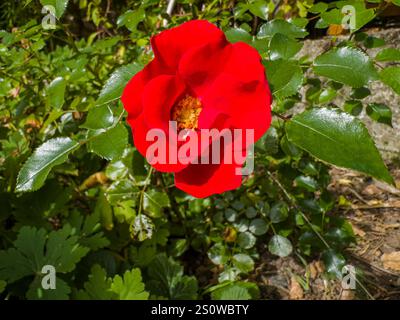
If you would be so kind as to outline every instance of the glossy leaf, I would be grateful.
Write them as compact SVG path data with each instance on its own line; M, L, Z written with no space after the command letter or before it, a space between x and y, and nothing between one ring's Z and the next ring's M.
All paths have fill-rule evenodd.
M238 254L234 255L232 261L234 266L242 272L244 273L251 272L254 268L254 262L252 258L248 255L239 253L241 254Z
M253 233L254 235L258 236L262 235L266 233L268 229L268 225L266 223L263 219L255 219L251 221L249 227L249 231Z
M280 235L274 235L269 242L268 247L268 248L271 253L280 257L285 257L291 254L291 253L293 249L291 242L286 238Z
M358 100L349 100L345 102L343 106L344 111L345 111L354 116L357 116L362 112L363 108L363 104Z
M36 149L35 151L22 167L18 175L16 191L33 191L39 189L43 184L52 168L66 161L68 157L68 155L79 147L79 143L69 138L55 138L49 140Z
M372 119L378 122L386 124L390 126L392 126L392 113L391 109L387 106L383 104L379 104L373 103L367 106L366 111L368 116Z
M245 30L240 28L231 28L226 31L225 34L229 42L234 43L238 42L240 41L245 42L250 44L252 41L252 35Z
M85 123L81 126L84 128L95 130L104 129L106 129L112 126L114 121L114 117L112 111L108 105L104 105L102 106L96 107L90 110L88 114Z
M270 44L270 51L269 55L271 60L283 59L287 60L295 56L299 52L303 45L303 44L279 33L276 33L272 38Z
M280 201L276 203L271 207L271 208L269 215L271 222L276 223L282 222L283 221L287 219L289 211L289 209L286 203L281 201Z
M50 6L54 7L55 11L55 14L58 19L60 19L64 13L67 7L69 0L40 0L41 4L44 6Z
M387 48L382 50L375 56L375 59L378 61L400 61L400 51L399 49L391 48Z
M103 129L97 130L90 130L88 133L88 140L87 147L89 152L93 152L103 158L110 160L121 156L126 147L128 143L128 134L127 130L123 124L118 124L118 125L109 129L105 131Z
M374 143L363 123L350 115L336 110L322 108L320 109L311 109L295 116L287 124L286 129L288 137L291 141L314 156L322 160L337 166L343 167L356 170L365 173L389 183L393 183L393 179L386 168Z
M388 67L384 69L380 72L380 77L382 81L383 82L387 85L391 87L395 93L396 92L399 96L400 94L400 67L396 67L394 66L392 67Z
M345 264L345 260L343 256L339 253L333 250L326 250L322 255L322 259L324 263L326 270L326 272L330 275L339 279L341 279L342 275L342 268L343 268Z
M152 189L147 192L145 192L143 202L144 211L145 209L151 216L158 217L162 214L162 209L167 207L170 205L168 196L164 193Z
M100 105L112 102L120 98L121 95L125 86L132 77L143 68L139 64L134 63L132 64L121 67L112 73L110 77L107 81L102 89L98 99L95 104Z
M52 81L49 85L47 89L47 93L49 106L55 109L61 109L64 103L64 98L66 86L66 82L62 77L58 77Z
M285 20L277 19L268 22L262 25L257 35L258 38L272 37L276 34L279 33L293 39L296 38L303 38L308 35L308 32L301 28Z
M301 69L297 62L279 59L279 60L270 61L266 61L264 64L266 68L267 77L273 93L276 98L280 100L293 95L298 92L298 88L299 89L303 82L303 73Z
M129 10L127 11L122 15L118 18L117 23L118 27L125 26L132 32L136 31L138 24L144 20L146 16L145 17L145 12L144 8L141 7L134 11L133 10Z
M343 47L338 49L333 49L317 57L314 63L313 70L318 75L327 77L341 83L356 87L361 87L367 84L368 82L377 78L377 74L372 62L364 53L357 49L347 47Z

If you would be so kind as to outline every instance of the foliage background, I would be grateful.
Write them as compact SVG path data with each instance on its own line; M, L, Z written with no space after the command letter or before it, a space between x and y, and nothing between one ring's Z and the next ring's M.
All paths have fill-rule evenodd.
M26 0L22 1L3 1L0 5L0 239L0 297L10 299L248 299L267 298L252 277L261 255L267 251L279 257L293 255L302 262L318 257L324 261L326 278L340 278L345 259L344 249L354 243L355 237L350 223L334 213L333 208L346 204L343 198L336 199L327 189L330 179L329 164L356 170L390 184L393 180L365 126L358 118L362 111L382 125L392 126L391 106L363 101L372 94L368 87L372 81L381 81L400 95L400 51L393 48L381 49L376 56L369 56L365 49L383 46L384 40L365 34L362 28L380 19L381 12L398 5L399 1L361 1L353 0L332 2L294 1L207 1L187 0L177 1L171 16L166 14L167 1L146 1ZM192 198L173 187L173 176L152 171L134 147L119 98L126 82L152 58L149 42L150 35L192 19L206 19L218 25L232 42L245 41L260 51L274 97L274 125L256 146L256 169L239 190L201 200ZM330 34L330 46L315 60L297 54L310 34ZM43 290L41 285L43 265L55 265L57 273L57 290ZM56 9L56 30L45 30L42 26L42 5L53 5ZM350 30L343 30L341 7L352 4L356 9L356 26ZM338 95L344 99L344 104L334 104ZM296 107L300 102L306 105L305 111Z

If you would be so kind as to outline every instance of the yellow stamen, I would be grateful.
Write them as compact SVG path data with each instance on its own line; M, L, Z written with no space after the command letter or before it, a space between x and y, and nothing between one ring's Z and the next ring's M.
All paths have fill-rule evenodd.
M177 125L178 129L198 129L198 119L202 109L201 103L199 99L189 95L187 95L182 99L172 108L171 115L172 120L177 121Z

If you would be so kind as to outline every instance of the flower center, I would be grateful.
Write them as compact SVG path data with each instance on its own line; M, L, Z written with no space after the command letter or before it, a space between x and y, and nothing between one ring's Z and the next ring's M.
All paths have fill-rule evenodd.
M171 116L172 120L177 121L177 125L178 129L198 129L198 119L202 109L201 103L199 99L189 95L185 95L172 109L171 112Z

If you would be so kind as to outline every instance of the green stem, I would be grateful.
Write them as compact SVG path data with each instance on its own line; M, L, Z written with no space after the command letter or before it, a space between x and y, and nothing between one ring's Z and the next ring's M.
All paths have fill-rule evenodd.
M280 182L280 181L273 176L271 172L267 171L266 171L268 176L269 176L274 183L279 187L285 196L287 198L294 208L296 208L302 216L303 218L317 236L326 247L326 248L331 249L330 245L327 242L314 226L308 218L300 209L297 204L296 200L294 199Z

